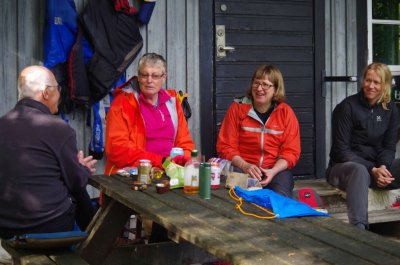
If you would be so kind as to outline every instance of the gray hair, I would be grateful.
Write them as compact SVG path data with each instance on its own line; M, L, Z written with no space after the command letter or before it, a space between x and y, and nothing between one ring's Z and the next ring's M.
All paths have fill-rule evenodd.
M52 75L51 71L46 68L42 66L28 66L22 70L18 79L18 100L25 98L34 98L38 93L43 91L46 89L47 85L51 84L52 79Z
M154 53L147 53L143 55L139 61L138 66L138 71L145 65L154 66L158 66L162 68L164 73L166 72L166 60L161 55Z

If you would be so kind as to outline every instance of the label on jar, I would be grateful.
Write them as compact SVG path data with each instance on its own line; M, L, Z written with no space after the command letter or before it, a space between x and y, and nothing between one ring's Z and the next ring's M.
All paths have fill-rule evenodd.
M220 176L221 171L219 167L218 163L211 163L211 187L212 189L216 189L220 187Z

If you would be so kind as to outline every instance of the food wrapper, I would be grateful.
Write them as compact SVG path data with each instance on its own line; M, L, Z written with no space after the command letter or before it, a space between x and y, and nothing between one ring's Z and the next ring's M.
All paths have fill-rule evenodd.
M247 190L251 190L262 189L262 187L258 180L253 179L248 177L248 174L233 172L229 172L227 178L225 187L229 189L229 188L233 187L238 186L243 189Z
M181 166L171 161L169 157L164 161L163 166L164 167L166 175L170 178L169 184L170 182L170 189L181 188L184 186L184 167Z

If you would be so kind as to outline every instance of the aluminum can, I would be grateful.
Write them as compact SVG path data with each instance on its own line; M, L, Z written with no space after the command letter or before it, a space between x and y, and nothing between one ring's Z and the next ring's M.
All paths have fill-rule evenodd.
M184 152L182 148L178 147L175 147L171 149L170 154L170 158L173 158L180 155L184 155Z
M138 174L138 178L139 182L146 184L151 184L151 180L150 176L152 165L150 160L139 160Z

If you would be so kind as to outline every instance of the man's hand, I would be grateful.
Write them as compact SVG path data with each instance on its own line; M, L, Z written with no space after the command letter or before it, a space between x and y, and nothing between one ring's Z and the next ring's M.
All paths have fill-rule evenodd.
M371 173L371 174L374 178L377 184L377 186L382 188L385 187L391 183L396 178L393 178L392 174L387 169L385 165L381 165L381 166L377 168L375 167L372 168Z
M90 156L84 157L83 151L81 150L79 151L78 152L77 157L80 164L86 167L90 170L91 174L94 174L96 170L95 165L97 161L95 158L94 160L92 156Z

